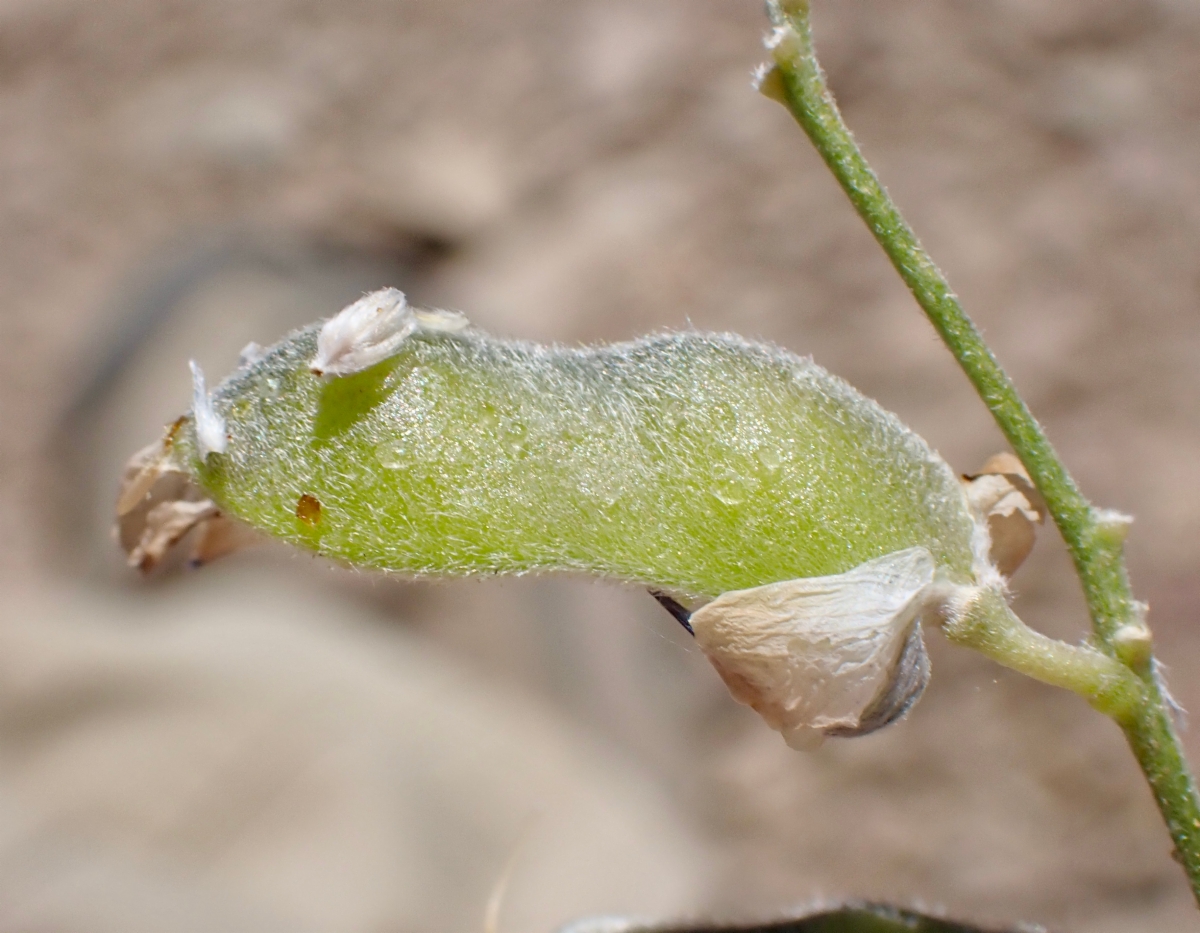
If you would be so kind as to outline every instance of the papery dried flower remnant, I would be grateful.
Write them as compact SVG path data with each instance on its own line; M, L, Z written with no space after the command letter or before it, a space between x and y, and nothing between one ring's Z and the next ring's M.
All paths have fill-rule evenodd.
M152 570L163 558L169 550L193 529L210 519L215 519L220 514L215 504L208 498L195 501L179 500L162 502L148 511L145 521L145 529L139 541L129 554L129 564L145 571Z
M168 428L164 438L137 452L127 463L118 495L115 537L126 553L129 566L148 572L154 570L177 544L196 530L195 540L189 560L194 566L205 563L261 540L248 526L223 516L215 504L178 464L172 454L173 438L186 419L182 419Z
M926 605L923 599L934 579L935 563L927 550L917 547L887 555L835 576L791 580L723 594L690 616L696 639L736 699L754 708L794 748L811 748L827 735L851 736L869 733L902 717L923 692L929 676L929 665L918 623Z
M985 520L990 540L990 559L1004 577L1010 577L1030 553L1036 540L1037 528L1045 522L1046 506L1041 495L1033 485L1023 465L1013 454L1005 452L990 457L978 474L963 476L967 497L976 514Z
M366 370L395 355L405 340L420 327L451 332L466 328L466 316L452 312L413 309L408 304L404 293L394 288L387 288L370 293L345 308L322 326L317 341L317 351L309 365L315 375L345 376Z

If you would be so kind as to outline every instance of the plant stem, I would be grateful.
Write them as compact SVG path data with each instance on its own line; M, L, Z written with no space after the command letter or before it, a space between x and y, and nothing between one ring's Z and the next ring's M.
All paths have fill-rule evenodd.
M812 44L808 0L767 0L775 29L769 41L776 66L763 77L763 92L779 98L791 111L976 389L1041 492L1071 554L1087 600L1097 648L1110 656L1121 657L1114 637L1122 627L1141 627L1140 606L1132 596L1123 558L1122 543L1127 519L1094 509L1079 490L1035 418L961 306L945 278L918 241L866 161L845 124L826 83ZM1118 721L1152 789L1194 893L1200 904L1200 802L1150 658L1133 667L1143 686L1139 702L1109 711ZM1005 663L1002 651L991 655Z
M953 600L941 627L948 640L980 652L1004 665L1039 681L1070 690L1086 698L1094 707L1121 722L1133 719L1145 701L1146 693L1142 680L1125 664L1089 646L1071 645L1030 629L1014 614L1000 591L979 587L968 601L955 605Z

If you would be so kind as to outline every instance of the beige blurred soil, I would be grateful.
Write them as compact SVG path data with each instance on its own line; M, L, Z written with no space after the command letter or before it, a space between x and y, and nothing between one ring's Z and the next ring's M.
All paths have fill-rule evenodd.
M731 699L681 630L641 591L566 579L423 584L353 573L280 548L142 582L122 568L106 531L120 463L188 405L187 358L219 377L248 339L265 344L379 285L403 287L417 303L456 308L493 333L568 343L616 340L667 327L734 330L808 354L897 412L964 472L1003 446L987 415L785 111L749 88L765 20L758 0L257 0L0 0L0 862L0 931L480 931L491 887L513 865L500 933L539 933L583 914L748 918L850 896L917 904L999 923L1025 920L1063 931L1194 930L1200 923L1163 829L1118 731L1074 697L1032 684L930 636L934 682L909 719L874 736L797 754ZM1129 565L1179 702L1200 711L1200 475L1200 3L1195 0L821 0L815 22L829 76L857 136L1093 500L1137 516L1128 543ZM1059 540L1048 530L1015 582L1022 617L1058 637L1083 638L1086 616ZM1200 732L1184 739L1200 762Z

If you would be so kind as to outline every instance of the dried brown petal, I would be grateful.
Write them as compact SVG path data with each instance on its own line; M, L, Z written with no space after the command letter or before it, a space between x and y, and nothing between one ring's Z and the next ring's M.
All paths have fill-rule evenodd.
M158 564L169 549L200 523L218 516L220 512L212 501L206 499L197 501L182 501L178 500L162 502L150 509L146 515L142 537L129 554L128 564L148 573Z
M243 549L263 542L266 538L249 526L222 514L218 514L201 522L196 541L191 554L190 561L193 566L200 566Z
M159 440L141 449L130 458L125 467L116 505L116 514L118 518L125 516L135 509L143 502L160 479L172 473L177 474L181 477L186 476L173 459L164 440Z
M1028 472L1021 460L1014 454L1008 451L1002 451L988 458L980 469L977 475L988 474L1014 474L1023 478L1026 483L1032 486Z
M1030 553L1036 540L1037 526L1044 523L1046 512L1044 499L1032 484L1023 465L1012 453L1000 453L988 459L980 473L963 477L967 497L975 513L986 520L991 541L990 558L1002 575L1010 577Z
M205 526L219 516L216 506L179 466L173 455L174 438L182 423L181 419L168 428L163 438L138 452L127 462L116 504L117 520L114 535L126 553L129 565L148 572L158 565L170 549L196 526ZM228 546L204 533L197 546L205 556L228 551ZM210 532L219 535L219 528Z

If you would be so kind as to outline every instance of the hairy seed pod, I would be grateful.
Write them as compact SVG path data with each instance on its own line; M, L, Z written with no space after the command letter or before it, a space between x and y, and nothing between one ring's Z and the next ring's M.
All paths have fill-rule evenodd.
M319 378L311 370L321 328L312 326L285 339L217 386L203 412L205 424L220 418L228 443L219 451L190 418L175 435L175 457L223 510L279 538L357 564L421 574L491 574L553 569L577 570L665 587L691 597L709 597L774 581L842 573L868 560L918 545L929 550L942 574L964 583L971 579L973 523L959 481L947 465L898 419L808 359L728 335L682 333L587 349L551 348L499 339L474 331L413 330L389 358L348 376ZM301 500L319 502L319 521L297 515Z
M972 586L992 572L964 489L947 464L897 418L808 359L730 335L686 332L578 350L499 339L469 328L462 316L412 310L395 289L366 296L326 323L301 330L248 360L209 395L199 383L194 413L173 428L162 461L189 475L222 514L335 559L414 574L463 575L559 570L578 571L665 588L686 602L715 599L696 613L697 636L724 675L745 678L761 668L763 681L740 692L781 731L845 734L874 729L901 714L921 691L927 666L914 621L924 586ZM739 664L726 650L744 636L728 628L748 621L774 632L754 650L834 651L834 655L806 668L826 678L815 692L780 670ZM820 626L837 617L860 626L840 641L820 634ZM836 714L818 709L820 699L853 694ZM818 629L789 641L786 625L813 626ZM805 585L781 588L784 581L819 582L829 599ZM906 573L896 573L887 556L898 555Z

